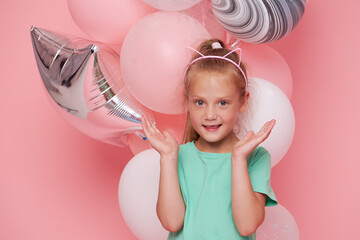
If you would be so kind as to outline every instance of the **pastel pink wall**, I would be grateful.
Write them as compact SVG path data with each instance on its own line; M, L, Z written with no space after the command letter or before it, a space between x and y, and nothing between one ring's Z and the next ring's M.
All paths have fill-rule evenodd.
M14 0L0 3L1 78L0 97L1 120L0 129L0 239L9 240L35 239L40 240L55 239L108 239L136 239L122 219L117 198L118 183L122 170L132 155L128 148L117 148L89 138L72 127L53 110L44 93L32 50L29 31L31 25L51 30L64 32L86 37L71 19L65 0L48 1L42 0ZM360 181L358 148L360 113L359 115L360 89L358 70L360 48L357 41L360 36L360 16L357 12L360 7L358 1L310 0L305 14L299 25L289 36L270 45L282 54L292 70L294 87L292 101L296 117L296 132L291 148L283 160L272 171L272 184L279 202L289 210L297 222L301 240L323 239L329 240L342 239L354 239L358 234L360 208L358 202L360 195Z

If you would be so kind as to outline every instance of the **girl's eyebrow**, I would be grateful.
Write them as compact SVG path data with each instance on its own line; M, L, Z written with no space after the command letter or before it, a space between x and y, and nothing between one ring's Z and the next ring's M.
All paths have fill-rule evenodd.
M230 100L234 98L231 96L220 96L222 97L218 97L215 99L220 100L224 99L226 100ZM202 96L196 95L189 95L189 97L194 98L198 98L202 99L207 98Z
M190 97L195 98L204 98L198 95L189 95Z

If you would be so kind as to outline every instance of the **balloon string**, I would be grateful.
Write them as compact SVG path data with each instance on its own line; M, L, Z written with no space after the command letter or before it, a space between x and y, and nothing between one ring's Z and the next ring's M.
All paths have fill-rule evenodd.
M230 48L232 49L237 48L240 44L241 46L241 40L239 39L237 39L231 46Z
M225 34L225 41L227 46L230 46L230 49L234 49L239 47L241 44L242 43L240 39L236 39L236 37L234 42L232 42L232 38L233 38L231 34L230 33L226 31Z
M144 140L148 139L144 136L138 131L134 132L143 140Z
M204 25L206 25L205 21L205 17L206 11L205 13L205 8L200 9L202 10L202 24L205 28L206 26Z

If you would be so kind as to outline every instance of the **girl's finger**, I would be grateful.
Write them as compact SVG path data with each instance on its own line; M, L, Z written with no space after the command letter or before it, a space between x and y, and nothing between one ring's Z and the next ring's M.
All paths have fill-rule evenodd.
M143 129L146 136L148 137L150 136L150 132L148 124L146 120L146 118L143 114L142 116L142 119L141 120Z
M150 120L148 120L153 128L153 130L154 128L156 132L162 135L161 133L154 122L155 121L153 121L149 119Z
M275 119L271 119L273 120L266 122L264 126L262 127L258 133L260 134L258 135L267 134L270 132L271 132L271 130L275 124L276 120Z
M267 139L271 132L275 124L275 120L270 120L272 121L268 122L267 126L263 133L260 136L259 134L259 138L261 139L261 142L265 141Z
M247 133L243 138L242 140L246 141L247 140L252 136L254 135L254 133L252 130L248 132Z
M270 124L266 132L266 134L268 137L271 132L274 126L275 126L276 120L272 120L270 123Z
M162 133L158 130L153 121L152 121L147 117L145 117L146 121L145 119L147 126L148 124L148 129L151 134L156 135L161 139L165 138L164 137Z
M147 126L149 132L151 133L155 133L156 132L153 126L150 122L148 118L148 117L145 116L145 122Z
M269 120L268 122L266 122L263 126L256 134L257 135L262 135L266 130L269 124Z
M270 121L269 120L268 125L266 129L265 132L270 132L274 126L276 121L274 119Z

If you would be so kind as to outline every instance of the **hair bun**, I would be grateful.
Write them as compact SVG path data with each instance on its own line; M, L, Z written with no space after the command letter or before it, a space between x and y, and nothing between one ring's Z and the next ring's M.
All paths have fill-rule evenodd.
M211 44L213 50L214 49L222 49L223 48L221 44L218 42L214 42Z

